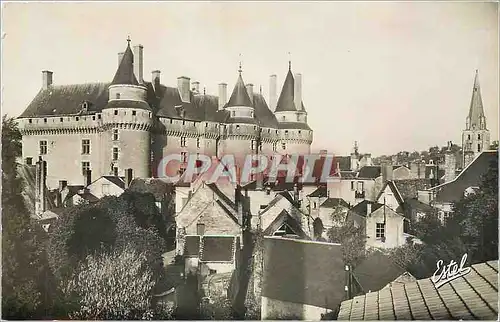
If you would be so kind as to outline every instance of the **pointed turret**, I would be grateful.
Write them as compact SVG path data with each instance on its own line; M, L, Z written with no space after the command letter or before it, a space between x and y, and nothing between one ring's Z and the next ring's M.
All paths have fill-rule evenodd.
M291 111L297 111L294 101L294 93L295 81L291 69L289 69L280 95L277 103L276 112Z
M126 49L124 53L116 73L111 84L112 85L139 85L136 77L134 74L134 57L132 51L130 47L130 39L127 39L128 44Z
M241 73L241 67L240 65L239 75L231 96L227 105L227 107L244 106L249 107L253 106L246 87L242 78Z
M467 123L466 128L467 130L474 129L486 129L486 120L484 112L480 90L480 87L478 75L478 71L476 70L471 101L470 106L469 113L467 119Z

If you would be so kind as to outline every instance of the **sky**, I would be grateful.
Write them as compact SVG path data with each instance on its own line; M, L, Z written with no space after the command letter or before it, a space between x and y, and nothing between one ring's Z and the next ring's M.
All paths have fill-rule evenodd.
M459 144L471 100L474 72L478 69L484 108L492 140L498 138L499 82L499 42L498 3L464 2L179 2L146 3L123 2L33 3L3 3L2 18L2 112L14 116L21 114L42 86L42 69L54 71L54 84L73 84L91 82L111 82L119 62L117 54L125 49L128 35L134 44L144 45L144 79L151 80L151 70L161 69L162 84L175 87L177 76L187 76L206 88L207 93L217 95L217 83L226 82L230 93L237 79L238 61L242 61L243 79L258 91L261 85L263 94L268 101L269 75L277 74L280 91L291 59L293 72L302 74L303 99L308 115L308 123L314 131L313 151L324 149L336 154L349 154L357 140L360 152L376 155L425 150L434 145L444 146L450 140Z

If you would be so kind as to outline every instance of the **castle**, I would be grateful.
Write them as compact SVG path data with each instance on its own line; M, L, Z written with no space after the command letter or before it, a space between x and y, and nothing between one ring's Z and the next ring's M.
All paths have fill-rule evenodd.
M178 170L181 174L185 168L188 155L197 153L219 158L227 153L237 156L260 153L265 155L298 153L309 154L314 133L307 123L307 113L303 104L301 75L291 73L291 62L281 92L277 97L277 75L271 75L269 105L261 93L254 92L253 84L244 83L240 64L236 83L231 95L227 100L227 83L219 84L218 96L200 93L199 82L191 82L189 77L182 76L177 78L177 87L167 87L161 83L159 70L153 71L151 83L143 79L143 45L131 47L129 38L128 43L124 52L119 54L119 65L111 83L92 83L68 85L54 85L52 71L43 71L43 87L18 119L19 128L22 134L23 160L26 164L32 164L41 158L47 163L47 188L52 189L57 188L59 180L65 180L70 185L81 185L92 174L93 179L108 175L124 177L126 169L132 169L134 177L154 177L157 166L163 157L170 154L179 154L183 157Z

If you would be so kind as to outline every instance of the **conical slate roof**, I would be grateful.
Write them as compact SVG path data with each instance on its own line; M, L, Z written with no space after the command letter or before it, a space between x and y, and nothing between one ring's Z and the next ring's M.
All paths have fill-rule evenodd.
M135 85L139 85L134 73L133 65L134 59L132 51L130 47L130 43L129 42L125 51L122 59L115 75L111 84L112 85L122 84Z
M244 106L251 107L253 106L242 78L241 73L240 74L234 88L231 96L227 105L227 107L238 106Z
M294 78L292 73L290 69L289 69L280 95L277 103L276 112L287 111L296 111L297 109L294 102Z
M481 128L481 119L485 118L480 89L477 69L476 71L473 89L468 118L469 118L469 124L470 128L474 128L478 129Z

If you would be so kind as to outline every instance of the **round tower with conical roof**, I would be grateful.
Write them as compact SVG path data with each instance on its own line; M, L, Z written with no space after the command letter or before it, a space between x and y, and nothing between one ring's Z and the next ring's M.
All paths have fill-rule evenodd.
M304 106L302 98L302 75L298 73L294 75L291 69L291 62L289 62L289 68L275 110L275 115L278 122L279 132L279 138L277 150L280 154L298 154L302 155L310 153L310 147L313 137L313 132L307 123L307 113Z
M147 89L144 84L140 83L134 73L134 56L130 47L130 39L126 39L128 43L112 82L108 89L109 93L108 103L102 112L104 135L102 150L104 170L108 164L109 175L124 176L125 169L132 168L134 177L150 177L150 130L153 121L152 110L147 101Z

